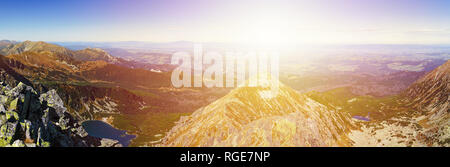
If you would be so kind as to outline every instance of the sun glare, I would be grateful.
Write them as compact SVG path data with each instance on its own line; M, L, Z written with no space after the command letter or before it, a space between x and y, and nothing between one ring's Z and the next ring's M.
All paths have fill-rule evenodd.
M284 47L283 46L292 42L290 38L295 32L291 25L288 18L289 14L284 14L280 12L261 11L238 19L238 25L237 33L235 33L233 37L243 43L259 46Z

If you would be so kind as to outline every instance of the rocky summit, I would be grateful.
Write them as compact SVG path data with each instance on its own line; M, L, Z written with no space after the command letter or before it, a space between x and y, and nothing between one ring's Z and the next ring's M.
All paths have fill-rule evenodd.
M93 137L88 135L82 126L80 122L69 114L64 106L62 101L54 89L44 93L40 94L31 87L19 82L16 87L12 87L0 80L1 91L0 89L0 147L8 146L19 147L48 147L52 146L61 147L85 147L108 146L121 146L118 141Z
M351 123L350 116L327 107L311 99L280 83L273 83L279 81L270 81L267 87L238 87L225 96L210 104L196 111L191 115L186 117L182 117L175 127L171 130L162 141L161 146L262 146L346 146L350 144L347 140L346 134L349 130Z

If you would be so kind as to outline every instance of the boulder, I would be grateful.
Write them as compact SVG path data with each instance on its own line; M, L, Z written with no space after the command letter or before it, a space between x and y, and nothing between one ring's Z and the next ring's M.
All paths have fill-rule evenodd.
M16 98L14 100L10 102L9 109L8 110L10 111L17 110L18 100L20 99Z
M0 128L0 145L1 143L6 144L10 144L13 139L14 134L15 136L16 128L17 124L16 123L8 122L7 123L2 125Z
M0 126L4 124L4 122L5 124L7 120L5 115L1 115L0 113Z
M8 100L8 96L2 95L0 95L0 104L2 105L6 104Z
M31 125L32 127L31 121L27 120L22 120L20 123L20 127L22 132L24 132L25 139L28 141L32 140L31 135Z
M26 85L21 82L20 82L16 87L8 91L5 91L5 94L10 97L15 97L19 96L22 91L22 90L26 89Z
M5 114L6 112L5 108L4 108L3 104L0 104L0 114Z
M121 147L123 146L119 143L120 142L116 140L103 138L101 141L101 145L98 147Z
M20 119L19 118L19 117L17 112L13 111L6 111L6 120L11 121L9 122L14 122Z
M16 142L15 140L11 146L14 147L25 147L25 143L21 140L16 140Z
M41 102L46 101L48 106L52 107L57 106L64 107L64 104L62 100L56 92L57 91L53 89L49 91L40 95L39 99Z
M80 137L84 137L88 136L88 134L82 126L78 126L77 128L72 128L72 132L73 132L80 136Z

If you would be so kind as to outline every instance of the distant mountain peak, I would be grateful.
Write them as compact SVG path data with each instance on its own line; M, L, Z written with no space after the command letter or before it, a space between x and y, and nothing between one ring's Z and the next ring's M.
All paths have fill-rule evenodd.
M86 49L75 51L74 57L79 60L84 61L94 61L101 60L110 63L116 63L120 60L119 59L110 55L109 53L102 49L98 48L86 48Z
M25 41L23 42L9 45L1 50L0 54L1 53L11 59L19 61L23 64L30 66L37 67L44 67L52 69L65 70L72 71L77 69L75 65L79 63L73 58L73 51L72 51L61 46L48 43L41 41Z
M37 52L47 51L59 54L63 54L70 55L71 51L61 46L44 42L42 41L26 41L19 43L11 45L10 45L2 49L1 52L6 55L16 54L20 54L26 52Z
M1 50L6 47L10 45L12 45L18 42L14 41L8 40L0 40L0 54L3 54Z

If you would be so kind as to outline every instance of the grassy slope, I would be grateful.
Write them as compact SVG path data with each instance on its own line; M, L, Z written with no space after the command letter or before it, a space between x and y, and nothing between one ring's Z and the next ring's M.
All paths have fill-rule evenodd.
M366 96L359 96L351 93L350 89L347 86L342 88L337 88L329 91L323 92L318 92L314 91L306 93L309 97L321 103L331 107L335 107L340 110L344 112L349 112L353 116L367 116L370 111L370 118L380 120L394 115L397 111L405 109L402 106L399 101L399 96L391 96L376 98L378 97Z
M114 115L113 126L117 128L127 130L128 133L137 135L137 138L133 139L129 146L140 146L147 145L151 146L151 141L157 141L164 137L165 133L171 129L179 119L182 116L190 115L192 113L176 113L154 112L148 112L141 114L128 114Z

